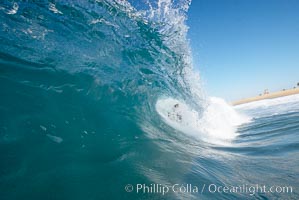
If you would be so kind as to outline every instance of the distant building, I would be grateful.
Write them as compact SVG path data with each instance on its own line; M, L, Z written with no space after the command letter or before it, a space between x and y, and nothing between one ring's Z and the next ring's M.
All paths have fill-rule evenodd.
M263 95L269 94L269 90L267 89L265 89L263 94L265 94Z

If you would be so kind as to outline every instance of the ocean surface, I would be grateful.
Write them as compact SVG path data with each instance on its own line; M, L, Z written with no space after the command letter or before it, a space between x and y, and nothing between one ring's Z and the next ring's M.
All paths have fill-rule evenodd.
M187 32L186 22L190 0L160 0L146 3L108 0L86 1L57 0L53 1L1 1L0 6L0 144L0 200L42 200L171 199L299 199L299 95L255 102L233 107L220 98L207 96L201 84L199 73L194 70Z

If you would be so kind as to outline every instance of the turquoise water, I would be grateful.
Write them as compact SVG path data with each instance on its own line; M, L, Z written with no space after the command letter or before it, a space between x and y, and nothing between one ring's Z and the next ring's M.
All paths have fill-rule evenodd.
M1 20L0 81L0 200L23 199L79 199L264 199L298 199L299 173L299 140L297 136L299 125L299 97L295 96L245 105L233 108L219 98L210 98L204 95L197 72L193 70L189 42L186 38L188 28L185 23L189 1L170 2L165 0L145 6L134 4L137 9L124 1L62 1L2 1L0 5ZM292 192L265 192L261 191L215 192L213 186L252 186L257 184L269 188L273 186L292 186ZM155 186L167 188L171 189L163 195L160 190L152 191ZM145 184L149 189L137 189L138 184ZM184 191L177 191L177 186L183 186ZM178 110L172 107L178 103Z

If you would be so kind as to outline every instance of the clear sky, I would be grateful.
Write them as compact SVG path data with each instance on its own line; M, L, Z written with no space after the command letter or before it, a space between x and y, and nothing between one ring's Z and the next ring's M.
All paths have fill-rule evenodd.
M193 0L188 13L189 36L194 60L195 68L199 70L203 81L206 92L210 95L222 97L229 101L257 95L267 88L270 92L295 86L299 80L299 0Z

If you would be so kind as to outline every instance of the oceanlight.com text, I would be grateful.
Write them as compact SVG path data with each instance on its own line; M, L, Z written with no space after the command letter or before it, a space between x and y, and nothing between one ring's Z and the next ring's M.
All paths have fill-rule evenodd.
M245 184L245 185L234 186L228 185L230 186L224 186L213 184L209 184L208 187L208 192L211 193L231 193L248 194L252 196L253 195L257 193L292 193L293 191L293 187L291 186L272 186L268 187L265 185L261 185L257 184L253 185L249 185Z

